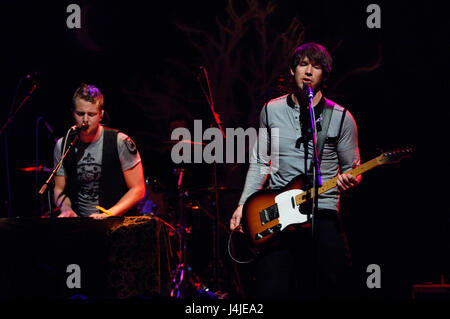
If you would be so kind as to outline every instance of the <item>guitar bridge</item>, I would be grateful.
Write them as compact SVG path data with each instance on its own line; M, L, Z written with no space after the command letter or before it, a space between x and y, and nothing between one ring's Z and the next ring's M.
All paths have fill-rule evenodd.
M276 226L269 228L260 233L258 233L255 235L255 239L258 240L263 238L275 232L277 232L281 230L281 224L277 224Z
M279 213L277 204L275 204L271 206L261 211L260 210L260 214L261 224L263 225L279 217Z

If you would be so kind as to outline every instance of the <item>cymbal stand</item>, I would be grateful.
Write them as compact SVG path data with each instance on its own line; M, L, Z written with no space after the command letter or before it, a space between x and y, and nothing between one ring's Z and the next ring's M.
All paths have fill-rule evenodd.
M186 235L187 231L186 218L184 208L184 201L185 191L182 185L183 178L184 172L184 168L180 168L175 170L178 175L177 189L178 191L178 203L179 207L178 212L178 220L177 229L179 240L179 263L176 268L172 276L171 282L170 297L177 298L185 298L188 273L192 271L191 268L187 263L187 244Z
M184 169L176 169L175 172L179 174L178 179L177 187L178 193L178 222L176 226L179 240L179 262L176 269L172 275L171 284L170 296L178 299L182 297L182 287L184 278L184 274L186 257L186 242L184 238L184 228L183 230L184 220L183 193L181 185L182 180L184 172Z

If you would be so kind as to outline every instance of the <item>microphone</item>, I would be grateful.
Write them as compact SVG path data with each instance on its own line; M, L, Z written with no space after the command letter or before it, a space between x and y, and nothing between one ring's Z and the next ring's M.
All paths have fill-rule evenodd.
M48 122L44 120L44 124L49 132L53 135L54 133L54 131Z
M89 128L89 124L84 122L83 123L76 125L72 126L70 129L71 131L75 131L78 132L82 130L84 131L88 129Z
M37 82L39 76L39 72L33 72L28 74L24 77L24 78L28 80L31 80L33 82Z
M311 87L311 83L307 82L303 82L303 88L309 98L312 99L314 95Z
M54 138L54 131L53 129L48 122L44 119L44 125L52 136L53 136L53 139L56 143L58 140L55 136Z
M200 82L202 77L202 73L203 73L205 69L204 66L201 65L199 69L200 69L199 72L198 72L196 77L197 81L199 81Z

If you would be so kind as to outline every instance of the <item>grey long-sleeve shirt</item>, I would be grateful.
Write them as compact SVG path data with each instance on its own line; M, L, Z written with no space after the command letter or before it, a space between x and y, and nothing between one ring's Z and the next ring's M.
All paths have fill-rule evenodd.
M280 188L284 186L297 176L305 173L304 147L302 142L299 148L295 147L297 141L302 135L299 119L301 108L294 103L290 95L286 95L269 101L263 108L260 115L260 128L266 128L271 129L270 142L272 154L267 156L266 147L268 139L267 130L260 130L260 135L252 149L250 159L250 164L241 198L238 204L244 204L247 198L262 187L265 183L268 176L270 189ZM357 126L352 115L347 111L343 120L340 136L338 135L344 108L335 104L327 134L327 139L324 146L320 168L322 176L322 181L326 181L336 176L340 172L344 172L351 168L353 163L360 164L360 158L357 134ZM330 209L339 211L339 191L336 187L319 195L318 209ZM308 170L312 157L313 141L309 139L307 166ZM320 105L325 102L323 98L314 109L320 109ZM316 121L321 122L321 116L316 116Z

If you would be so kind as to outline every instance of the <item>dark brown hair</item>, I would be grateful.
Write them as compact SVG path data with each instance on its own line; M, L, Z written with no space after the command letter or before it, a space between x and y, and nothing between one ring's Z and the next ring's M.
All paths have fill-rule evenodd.
M324 81L328 79L331 73L333 60L331 56L325 48L321 45L313 42L309 42L301 45L296 48L291 55L290 63L290 67L293 72L299 63L306 57L313 63L321 64L322 69L322 80Z

